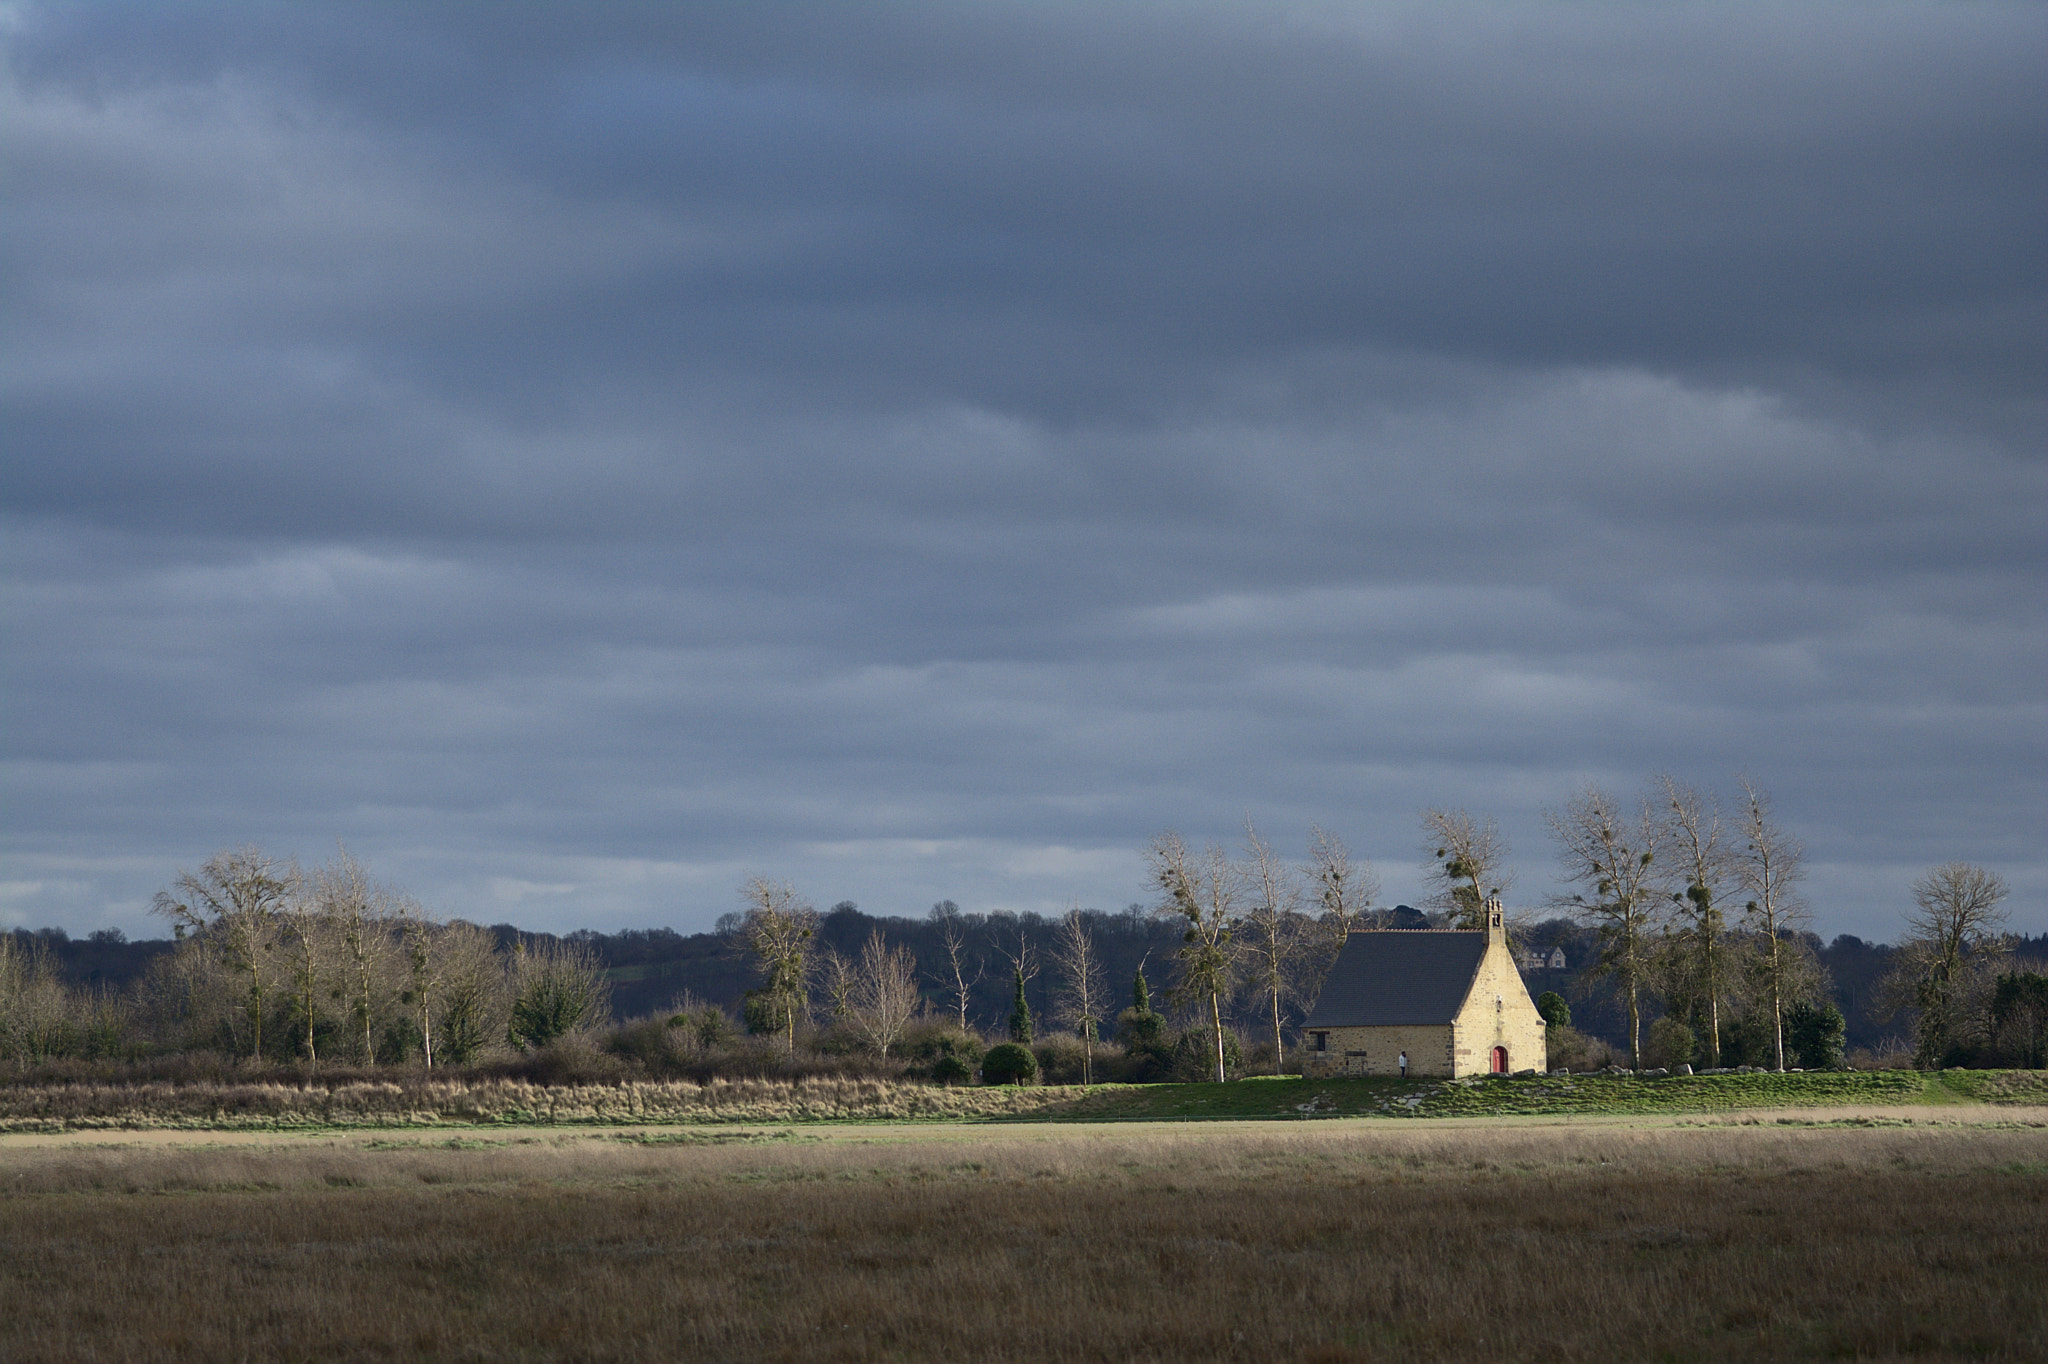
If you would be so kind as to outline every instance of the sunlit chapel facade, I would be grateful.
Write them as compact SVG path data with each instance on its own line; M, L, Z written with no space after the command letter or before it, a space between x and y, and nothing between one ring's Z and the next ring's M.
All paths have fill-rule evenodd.
M1485 930L1369 930L1350 933L1303 1028L1305 1074L1311 1077L1400 1075L1404 1053L1409 1076L1455 1077L1547 1069L1546 1031L1508 947L1501 901L1487 900Z

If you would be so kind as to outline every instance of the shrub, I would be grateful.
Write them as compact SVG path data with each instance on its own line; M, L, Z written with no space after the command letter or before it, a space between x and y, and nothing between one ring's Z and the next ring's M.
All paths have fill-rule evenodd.
M1807 1070L1837 1069L1843 1064L1845 1037L1845 1020L1837 1007L1831 1003L1816 1005L1800 1003L1787 1010L1785 1018L1787 1061Z
M1108 1078L1125 1082L1146 1083L1169 1079L1172 1069L1171 1049L1166 1035L1164 1018L1151 1009L1148 983L1141 969L1134 975L1131 1006L1121 1012L1116 1022L1116 1038L1126 1053L1120 1064L1112 1062L1104 1067Z
M1047 1084L1079 1084L1083 1082L1085 1053L1081 1039L1065 1034L1054 1034L1031 1048L1039 1067L1040 1079Z
M1651 1067L1673 1067L1693 1060L1697 1045L1693 1030L1676 1017L1667 1015L1652 1022L1645 1048L1644 1063Z
M1543 1019L1548 1029L1555 1030L1569 1027L1571 1023L1571 1012L1568 1004L1561 994L1555 991L1544 991L1535 1002L1538 1013Z
M677 1003L677 1011L669 1020L669 1026L685 1031L702 1049L731 1045L738 1035L730 1018L722 1007L695 999L687 993Z
M1994 1050L2002 1064L2028 1069L2048 1068L2048 973L2037 971L2013 971L2001 974L1996 981L1991 1008L1991 1031Z
M1546 1046L1549 1068L1581 1072L1597 1070L1615 1063L1616 1057L1608 1043L1567 1026L1562 1028L1546 1029Z
M1165 1044L1165 1020L1159 1013L1132 1008L1122 1011L1116 1022L1116 1039L1127 1051L1160 1050Z
M982 1070L984 1082L991 1085L1014 1084L1029 1084L1035 1082L1038 1072L1038 1062L1029 1049L1020 1044L1011 1042L1001 1044L989 1050L983 1059Z
M507 1062L503 1071L537 1085L550 1086L619 1084L630 1077L625 1060L601 1049L586 1036L568 1035L556 1039L544 1047Z
M695 1053L692 1036L685 1030L676 1028L673 1021L654 1016L627 1022L603 1040L602 1048L607 1053L639 1064L655 1074L667 1073L673 1065Z
M1207 1026L1198 1026L1180 1033L1172 1048L1170 1071L1174 1079L1186 1082L1208 1081L1215 1079L1215 1062L1214 1037ZM1241 1041L1233 1029L1226 1027L1223 1032L1225 1078L1236 1078L1243 1070L1243 1050Z
M523 1051L539 1051L597 1021L606 1012L609 989L603 969L593 953L582 945L548 944L518 950L513 968L514 987L508 1029L512 1041Z
M1768 1006L1753 1012L1739 1016L1724 1024L1721 1033L1721 1064L1726 1067L1746 1065L1769 1068L1775 1064L1776 1056L1775 1040Z
M911 1074L926 1077L943 1085L969 1081L986 1052L986 1042L979 1036L950 1024L916 1024L907 1032L899 1048Z
M742 1016L744 1029L750 1036L774 1036L783 1033L786 1016L779 1001L762 987L745 991L742 1002Z

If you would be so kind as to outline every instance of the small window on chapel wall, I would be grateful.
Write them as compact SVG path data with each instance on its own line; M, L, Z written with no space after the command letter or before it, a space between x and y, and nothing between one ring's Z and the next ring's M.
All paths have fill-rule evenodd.
M1316 1032L1312 1034L1313 1040L1313 1049L1318 1052L1323 1052L1327 1050L1328 1032Z

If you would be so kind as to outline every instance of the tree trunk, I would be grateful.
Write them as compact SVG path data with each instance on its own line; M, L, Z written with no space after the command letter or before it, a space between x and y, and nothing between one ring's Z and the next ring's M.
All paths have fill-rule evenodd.
M1223 1033L1220 1017L1220 1004L1217 996L1211 992L1212 1028L1216 1060L1216 1080L1219 1084L1226 1082L1226 1072Z
M366 1065L375 1065L375 1055L373 1017L372 984L366 959L359 959L359 993L358 1006L361 1012L364 1031L364 1055Z
M307 970L305 985L300 1001L303 1013L305 1026L304 1048L309 1070L317 1065L314 1012L316 991L310 966Z
M260 1060L262 1053L262 1031L264 1007L264 992L258 975L252 971L251 1000L252 1046L252 1057Z
M1775 1069L1780 1072L1785 1070L1782 986L1782 968L1780 960L1780 943L1774 933L1772 939L1771 970L1771 982L1774 1034L1774 1053Z
M1280 993L1277 987L1272 992L1273 1020L1276 1052L1275 1067L1275 1076L1284 1075L1284 1047L1280 1001Z

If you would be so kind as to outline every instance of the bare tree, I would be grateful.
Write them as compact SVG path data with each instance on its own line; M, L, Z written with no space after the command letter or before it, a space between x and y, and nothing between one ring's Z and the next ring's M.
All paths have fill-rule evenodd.
M416 900L405 898L394 905L406 968L408 1002L414 1013L416 1026L419 1031L424 1069L432 1070L435 1058L435 1028L434 1010L445 974L446 961L435 949L436 927L424 907Z
M247 998L241 979L227 970L223 962L198 938L188 938L151 962L139 986L135 1004L149 1034L177 1049L214 1049L241 1053L247 1046L245 1031Z
M857 985L856 962L828 945L817 949L812 973L818 992L822 996L824 1016L832 1026L848 1022Z
M364 1064L376 1063L376 1025L383 1016L391 969L393 907L391 892L373 882L365 868L343 847L334 861L318 870L314 877L314 901L328 929L338 956L347 1018Z
M1176 992L1181 1004L1207 1003L1217 1083L1227 1080L1221 1003L1233 990L1237 951L1232 934L1239 904L1238 877L1224 850L1213 846L1197 857L1176 832L1168 831L1156 836L1146 854L1151 880L1163 895L1154 912L1184 920L1184 944L1176 953L1181 975Z
M1026 985L1037 977L1043 969L1037 945L1031 938L1028 927L1021 923L1016 925L1014 947L999 939L995 939L997 950L1013 967L1013 974L1021 982Z
M1273 851L1247 817L1244 865L1238 875L1246 894L1240 947L1245 981L1258 992L1262 1011L1270 1017L1275 1047L1275 1074L1284 1074L1283 1004L1297 994L1299 969L1310 948L1301 911L1301 886L1295 869Z
M1309 858L1304 871L1319 920L1328 928L1336 945L1340 947L1351 931L1362 923L1379 893L1380 885L1369 861L1353 862L1344 840L1318 826L1311 825L1308 843Z
M812 943L818 923L817 911L789 884L752 876L741 891L746 910L739 930L743 943L754 956L769 1001L786 1032L789 1056L794 1057L797 1023L807 1007L812 968Z
M1712 797L1665 774L1657 779L1660 805L1658 862L1684 885L1671 893L1678 923L1674 946L1686 960L1685 973L1693 983L1706 1027L1706 1060L1711 1067L1721 1066L1721 1007L1730 985L1730 965L1722 900L1734 876L1718 804Z
M289 1013L297 1018L300 1028L300 1050L309 1068L318 1063L317 1040L332 969L333 948L331 926L317 897L295 899L276 915L279 951L284 961L289 984Z
M433 934L433 976L439 987L440 1053L452 1064L463 1065L475 1060L487 1048L508 1038L511 983L506 965L490 932L460 920L449 923Z
M986 975L986 964L977 957L970 964L967 954L968 936L957 907L949 900L934 905L931 917L938 924L941 945L946 957L944 984L946 995L957 1017L957 1025L963 1033L969 1031L968 1011L972 990Z
M200 937L204 949L240 980L243 995L242 1012L248 1023L250 1056L262 1056L264 1020L274 979L278 941L278 916L298 897L303 881L296 864L274 860L252 847L213 855L196 873L180 872L172 888L156 893L151 911L171 922L175 938Z
M1053 949L1054 962L1060 975L1055 1000L1058 1019L1072 1025L1084 1045L1084 1085L1092 1084L1092 1053L1099 1036L1100 1025L1110 1002L1101 958L1080 908L1071 905L1056 927Z
M14 933L0 931L0 1058L37 1063L64 1050L81 1002L60 978L46 942L40 936L22 944Z
M853 984L848 1000L847 1016L860 1036L884 1059L920 1006L921 999L916 981L915 960L905 947L889 947L879 929L872 930L853 965Z
M1308 861L1301 870L1322 931L1322 941L1304 955L1300 1004L1312 1009L1329 970L1350 935L1357 928L1373 926L1376 916L1372 906L1381 888L1370 861L1353 861L1344 840L1318 826L1311 825L1308 842Z
M1808 908L1796 891L1796 884L1803 876L1803 847L1776 822L1769 796L1745 776L1740 780L1743 802L1740 833L1743 847L1733 860L1736 882L1745 898L1744 924L1760 938L1762 984L1772 1022L1774 1069L1785 1069L1784 1016L1802 967L1786 945L1785 937L1810 923Z
M1019 920L1009 919L1015 926L1014 946L1010 946L992 932L992 938L999 952L1013 966L1014 998L1008 1028L1010 1039L1027 1045L1031 1040L1033 1027L1028 999L1028 986L1043 970L1038 947L1031 938L1028 926Z
M1920 1012L1916 1063L1924 1068L1940 1067L1960 1032L1966 968L1971 957L1994 953L2000 945L1992 935L2006 920L2001 905L2009 893L2006 883L1992 871L1954 860L1934 868L1911 885L1914 907L1906 916L1907 937L1901 944L1902 968L1910 973L1914 1001Z
M1647 804L1626 815L1608 793L1591 784L1561 810L1545 814L1557 843L1564 880L1584 886L1587 891L1561 900L1599 928L1603 942L1601 969L1616 978L1625 997L1628 1015L1631 1068L1642 1068L1640 991L1651 974L1653 942L1660 918L1659 887L1652 870L1656 840L1655 816Z
M1434 888L1428 904L1449 914L1453 928L1482 929L1486 928L1486 900L1500 898L1514 880L1507 863L1508 849L1495 821L1491 817L1482 824L1464 809L1448 810L1433 808L1424 810L1422 820L1429 854L1425 882Z

